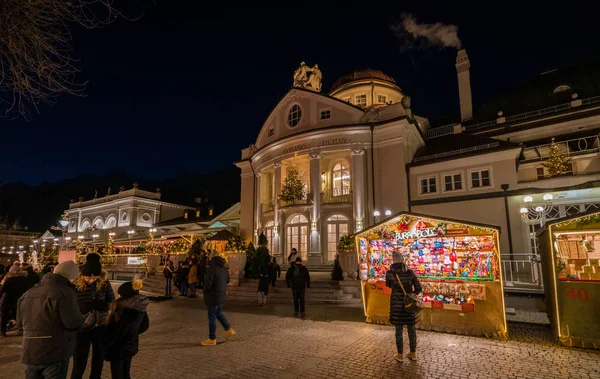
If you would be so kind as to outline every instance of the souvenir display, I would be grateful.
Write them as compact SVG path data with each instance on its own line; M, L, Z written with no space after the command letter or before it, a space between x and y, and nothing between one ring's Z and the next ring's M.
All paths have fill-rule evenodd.
M394 255L402 257L403 262L417 275L422 286L421 298L425 309L418 327L446 331L454 329L458 333L482 335L505 338L506 332L498 247L498 231L492 227L478 226L439 220L406 214L395 217L388 222L358 234L357 239L358 252L365 310L368 322L383 323L387 322L384 309L389 309L389 298L390 290L385 286L386 274L393 263ZM494 317L488 317L489 324L476 328L474 324L469 328L459 326L465 323L465 314L480 312L492 313ZM457 316L439 316L440 322L436 322L438 312L451 312ZM447 326L452 318L456 325ZM478 323L486 322L483 316Z

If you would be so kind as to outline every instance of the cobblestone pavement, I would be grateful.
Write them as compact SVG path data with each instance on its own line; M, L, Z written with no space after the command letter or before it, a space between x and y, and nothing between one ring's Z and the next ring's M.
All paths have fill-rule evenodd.
M226 304L225 313L238 333L231 341L225 343L223 330L219 329L217 336L219 343L216 347L202 347L199 342L207 337L206 312L201 301L188 299L176 299L171 301L153 302L149 309L151 324L150 330L141 337L141 351L133 360L132 378L282 378L545 378L600 378L600 351L565 348L553 343L548 327L518 323L509 325L510 341L506 342L470 337L429 332L418 332L418 362L407 361L399 363L392 359L395 348L393 328L366 324L360 308L308 307L309 316L305 321L291 317L289 306L272 304L262 309L247 303ZM10 337L0 341L0 378L22 378L24 368L19 362L20 337ZM103 378L110 378L109 366L105 366Z

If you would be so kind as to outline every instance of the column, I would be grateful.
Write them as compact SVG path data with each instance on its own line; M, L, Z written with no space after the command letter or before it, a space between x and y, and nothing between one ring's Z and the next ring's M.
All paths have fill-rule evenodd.
M321 163L320 165L321 155L318 153L312 153L310 156L310 199L312 202L311 217L309 229L309 234L310 238L309 245L309 264L322 264L323 258L321 254L319 228L319 221L321 204L320 203L321 195L320 197L321 190L320 186L321 180Z
M365 191L365 172L364 149L359 149L357 150L353 150L351 154L352 176L351 181L352 185L353 209L353 216L355 224L354 231L357 232L365 228L366 219L365 218L365 204L366 200Z
M255 205L254 226L255 230L253 232L254 237L253 238L255 246L258 241L259 230L261 227L261 222L260 224L262 210L261 199L261 194L260 190L261 186L261 179L262 173L258 172L256 173L255 188L255 194L254 192L255 200Z
M278 197L280 193L281 189L281 162L276 162L274 165L274 192L273 196L274 206L274 218L273 241L273 250L272 254L278 256L281 254L281 234L283 229L283 225L280 225L281 223L279 211L279 206Z

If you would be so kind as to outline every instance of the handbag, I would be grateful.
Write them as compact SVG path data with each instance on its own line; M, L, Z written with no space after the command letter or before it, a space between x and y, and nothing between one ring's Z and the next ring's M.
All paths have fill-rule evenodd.
M100 312L96 310L91 310L91 311L85 314L84 317L84 324L82 328L80 329L85 330L90 330L98 326L100 321ZM96 294L94 290L92 290L92 300L95 300L96 296Z
M397 273L395 275L404 293L404 300L405 310L412 313L417 314L423 310L423 305L421 301L415 293L407 293L404 288L402 283Z

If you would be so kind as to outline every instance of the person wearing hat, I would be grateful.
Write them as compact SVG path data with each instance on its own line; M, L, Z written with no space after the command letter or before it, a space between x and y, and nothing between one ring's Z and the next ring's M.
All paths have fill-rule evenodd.
M8 274L6 274L0 283L0 335L5 338L9 321L16 319L17 303L18 299L29 289L27 277L27 272L20 269L20 262L15 262L10 268Z
M298 252L296 248L292 248L290 253L287 259L291 267L293 267L295 263L297 258L301 257L300 253Z
M79 309L75 288L71 281L77 278L79 269L73 261L67 261L56 266L53 273L49 273L44 276L40 284L27 291L18 301L17 310L17 327L23 331L21 362L26 365L26 378L41 378L66 379L70 358L74 353L76 337L76 332L84 325L84 319Z
M302 265L302 257L297 257L293 265L288 270L286 274L286 279L287 287L292 289L294 304L294 316L298 316L299 314L303 317L306 317L305 308L305 292L306 288L310 288L310 275L308 269Z
M149 301L145 296L138 294L142 286L142 280L136 280L133 282L127 282L121 285L118 290L119 297L111 306L108 318L108 322L104 339L105 353L106 351L105 359L110 362L112 378L115 379L130 378L130 370L132 358L136 355L139 349L139 335L148 330L149 326L149 319L147 313L147 308Z
M92 346L92 358L90 379L101 379L104 359L103 340L109 308L115 297L113 290L103 271L99 255L95 253L88 253L80 274L74 283L76 288L80 310L86 320L83 328L77 335L77 340L73 363L71 379L81 379L86 369L90 348Z

